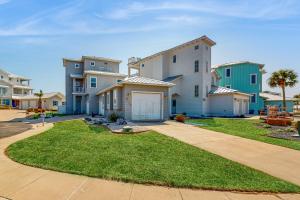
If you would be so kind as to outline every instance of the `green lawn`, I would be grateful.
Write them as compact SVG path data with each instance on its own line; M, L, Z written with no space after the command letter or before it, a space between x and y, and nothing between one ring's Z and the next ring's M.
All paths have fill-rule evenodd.
M93 127L89 126L80 120L75 120L56 123L54 127L46 132L26 139L13 144L7 150L8 156L14 160L21 163L42 168L95 177L139 183L147 183L179 187L201 188L223 190L263 191L276 192L300 192L300 187L291 184L250 168L205 151L152 131L140 134L128 135L119 135L113 134L102 127Z
M228 134L234 135L263 142L281 146L298 150L300 150L300 142L298 141L287 140L269 137L266 135L270 132L267 128L259 127L258 124L261 123L259 120L236 119L218 118L212 118L210 119L193 119L186 121L188 122L197 123L201 124L201 128L207 129Z

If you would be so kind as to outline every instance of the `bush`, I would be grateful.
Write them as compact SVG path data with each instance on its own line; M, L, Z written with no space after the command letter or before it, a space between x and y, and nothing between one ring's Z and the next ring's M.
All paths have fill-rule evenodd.
M184 123L185 121L185 116L181 114L177 115L176 114L175 120L178 122L180 122Z
M119 117L118 116L116 113L111 113L109 116L109 121L112 122L116 122Z

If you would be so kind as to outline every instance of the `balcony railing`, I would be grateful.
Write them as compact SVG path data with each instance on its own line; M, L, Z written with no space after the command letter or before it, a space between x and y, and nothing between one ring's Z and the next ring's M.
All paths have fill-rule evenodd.
M73 93L85 93L85 88L81 86L77 86L73 87Z

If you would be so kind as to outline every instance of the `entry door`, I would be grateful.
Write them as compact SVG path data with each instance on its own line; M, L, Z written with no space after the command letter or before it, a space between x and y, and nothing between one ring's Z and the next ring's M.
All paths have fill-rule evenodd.
M176 99L172 99L172 114L176 114L176 103L177 105Z
M161 120L162 118L162 104L161 93L157 93L137 92L133 92L132 95L132 120L138 120L142 121L153 120Z
M76 108L75 113L80 114L81 112L81 105L82 97L80 96L76 96Z

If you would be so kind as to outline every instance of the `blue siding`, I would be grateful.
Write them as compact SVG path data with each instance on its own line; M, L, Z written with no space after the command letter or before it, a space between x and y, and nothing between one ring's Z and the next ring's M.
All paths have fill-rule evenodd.
M259 97L259 93L262 92L262 74L260 70L260 68L258 64L246 63L242 63L240 64L235 64L227 66L222 66L216 69L217 73L221 76L221 80L219 82L219 86L225 87L229 85L230 85L232 89L235 89L245 93L252 94L256 94L257 98L257 99L256 103L252 103L250 102L249 108L250 112L253 110L254 114L258 114L260 109L264 108L264 103L263 99ZM251 74L256 74L257 76L257 83L253 85L252 83L251 85ZM231 68L231 77L226 77L226 68Z

